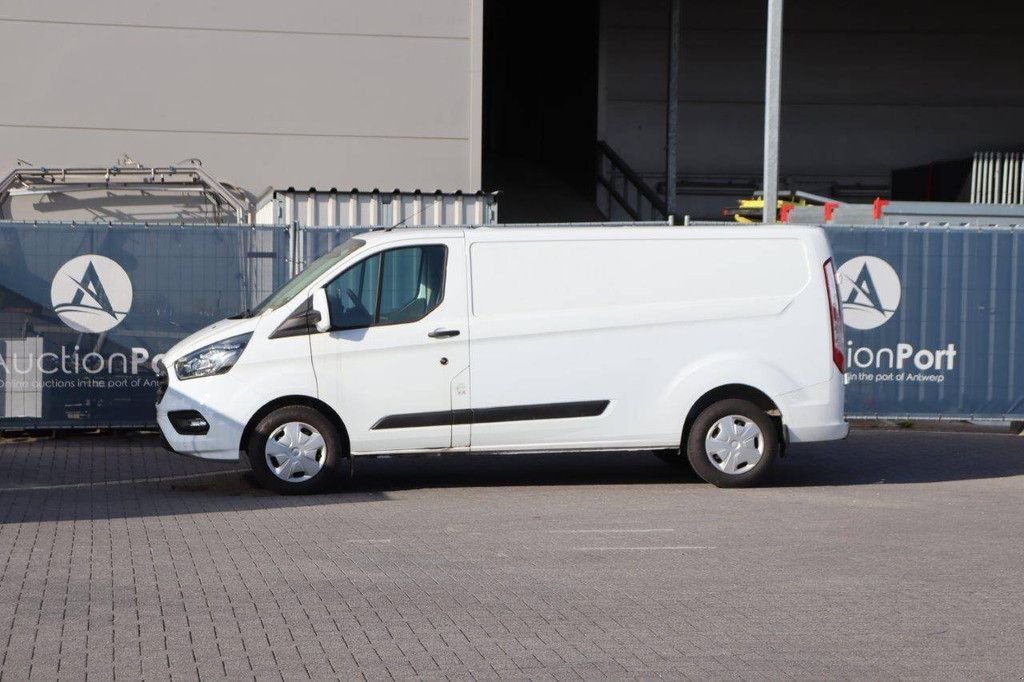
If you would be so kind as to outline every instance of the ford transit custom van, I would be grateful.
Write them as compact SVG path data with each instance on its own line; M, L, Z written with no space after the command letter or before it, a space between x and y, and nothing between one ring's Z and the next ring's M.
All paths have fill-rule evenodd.
M718 486L746 486L758 482L789 444L845 438L843 327L830 251L823 229L799 226L729 227L562 227L402 228L362 233L324 255L253 310L203 329L175 345L161 359L158 422L168 445L177 452L213 460L247 459L261 484L284 493L315 492L350 474L354 457L403 453L587 451L612 450L649 451L692 467L701 478Z

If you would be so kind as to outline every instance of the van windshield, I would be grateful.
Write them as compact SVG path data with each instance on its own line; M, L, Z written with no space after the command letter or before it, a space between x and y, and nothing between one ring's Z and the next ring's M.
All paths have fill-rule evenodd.
M316 279L342 260L366 244L364 240L356 238L350 238L315 261L250 311L247 316L255 316L276 309L290 300Z

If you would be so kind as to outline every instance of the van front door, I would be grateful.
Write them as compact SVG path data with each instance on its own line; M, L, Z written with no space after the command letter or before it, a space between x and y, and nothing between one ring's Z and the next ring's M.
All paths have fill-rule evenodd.
M368 256L344 271L325 287L331 314L332 331L310 334L311 353L320 398L337 411L346 426L353 453L446 449L453 446L453 410L458 408L464 394L468 402L468 324L463 240L459 237L394 243ZM466 445L457 433L455 445Z

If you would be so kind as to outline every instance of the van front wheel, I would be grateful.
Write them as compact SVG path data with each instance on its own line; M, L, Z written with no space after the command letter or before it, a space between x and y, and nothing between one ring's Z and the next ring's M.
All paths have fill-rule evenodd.
M692 425L686 443L688 461L702 479L719 487L741 487L755 485L773 464L779 453L779 440L773 420L759 407L747 400L729 399L714 403L702 411Z
M332 422L316 409L300 405L280 408L266 415L254 428L248 444L248 456L255 476L262 486L283 494L302 494L316 492L343 478L349 470L348 454L343 440Z

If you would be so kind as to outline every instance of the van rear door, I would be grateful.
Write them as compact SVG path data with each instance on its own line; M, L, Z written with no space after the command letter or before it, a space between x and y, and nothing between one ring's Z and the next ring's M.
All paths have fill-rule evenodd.
M351 448L354 453L447 448L452 447L453 397L459 395L457 377L467 377L469 364L467 307L463 239L456 237L392 242L371 253L341 273L326 286L333 331L310 335L311 352L320 398L336 410L348 428Z

